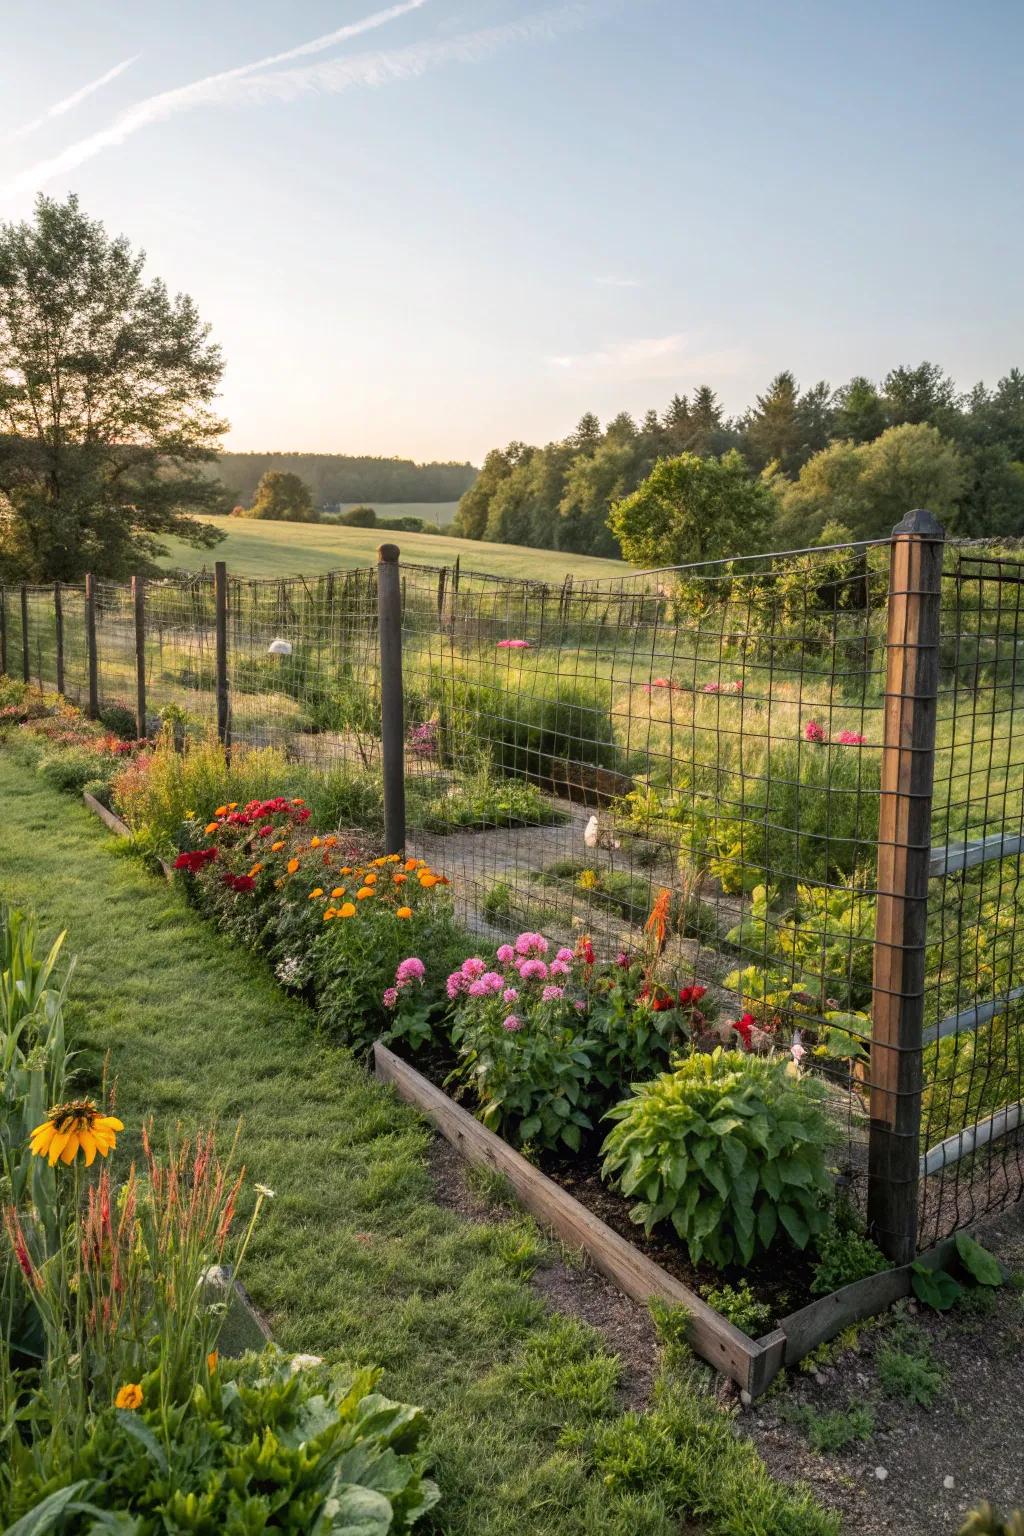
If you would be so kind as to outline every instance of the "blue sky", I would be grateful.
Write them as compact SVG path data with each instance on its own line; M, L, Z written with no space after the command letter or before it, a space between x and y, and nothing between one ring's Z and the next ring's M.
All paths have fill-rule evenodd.
M0 219L27 215L36 191L77 191L86 209L148 251L151 270L193 295L227 355L223 408L232 425L229 445L474 458L515 436L538 442L566 434L584 409L641 411L706 381L737 411L782 366L806 384L933 358L966 386L1022 362L1024 8L1018 0L828 1L547 0L245 0L57 0L49 5L7 0L0 72ZM268 63L347 27L351 35Z

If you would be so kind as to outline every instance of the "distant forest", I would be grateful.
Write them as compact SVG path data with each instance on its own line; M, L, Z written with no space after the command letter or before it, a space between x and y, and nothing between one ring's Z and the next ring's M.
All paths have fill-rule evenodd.
M279 452L223 452L210 468L223 484L230 501L250 505L262 475L269 470L298 474L309 488L315 505L321 508L360 502L454 502L475 482L478 471L469 463L418 463L405 459L323 453Z
M836 389L822 381L802 390L791 371L781 371L743 414L729 418L710 386L673 397L664 411L651 410L639 421L624 411L604 426L588 411L569 437L540 447L517 441L488 453L478 478L462 497L452 532L463 537L612 556L621 552L608 524L610 508L644 483L658 461L688 454L724 460L761 482L771 494L774 513L768 536L776 549L818 542L826 530L837 538L884 536L912 506L929 506L953 535L972 536L1024 536L1024 373L1014 368L991 389L981 384L962 394L939 366L928 362L893 368L879 385L861 376Z

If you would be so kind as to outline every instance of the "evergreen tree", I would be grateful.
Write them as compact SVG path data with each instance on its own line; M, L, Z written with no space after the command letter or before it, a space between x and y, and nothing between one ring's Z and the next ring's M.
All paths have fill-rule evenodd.
M835 400L836 407L831 434L835 440L845 439L859 444L873 440L883 432L888 424L885 402L875 385L864 376L856 376L836 393Z
M765 393L756 397L756 402L745 421L745 446L749 460L758 470L774 462L786 473L794 472L800 466L801 429L798 411L798 387L793 373L786 369L775 376Z

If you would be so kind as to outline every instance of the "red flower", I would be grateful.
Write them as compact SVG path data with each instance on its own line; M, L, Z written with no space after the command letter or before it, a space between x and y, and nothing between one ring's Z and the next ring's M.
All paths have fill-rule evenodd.
M690 1007L700 1001L706 993L706 987L694 985L680 989L679 996L679 1002L682 1007Z
M584 936L579 941L577 947L577 954L583 960L585 965L589 967L594 966L596 958L594 949L590 937Z
M754 1017L749 1013L745 1013L740 1020L733 1023L732 1027L739 1036L743 1049L749 1052L752 1048L752 1031L756 1024Z
M195 873L206 864L214 861L217 857L216 847L180 853L175 860L174 868Z
M247 893L255 889L256 879L249 875L235 875L228 873L222 877L223 883L236 892Z

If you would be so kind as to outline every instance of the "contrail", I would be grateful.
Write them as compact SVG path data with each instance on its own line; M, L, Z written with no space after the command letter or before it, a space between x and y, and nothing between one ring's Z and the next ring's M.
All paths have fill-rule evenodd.
M446 62L476 62L516 42L551 39L580 24L588 8L582 0L522 20L394 50L362 54L293 69L256 73L268 66L327 47L329 43L371 29L423 4L426 0L407 0L341 31L258 63L218 74L142 102L119 116L106 128L68 147L57 155L22 172L0 190L0 195L13 196L76 167L107 148L122 142L141 127L203 103L258 104L269 101L290 101L301 95L316 92L338 93L354 85L374 86L417 77Z
M143 127L209 102L233 100L238 81L256 72L298 57L321 51L383 25L423 6L428 0L401 0L401 2L296 47L146 98L120 114L107 126L18 174L0 190L0 195L12 197L85 162L109 147L119 144Z
M12 143L27 136L51 120L59 117L74 109L78 104L116 78L136 61L138 54L117 64L102 75L52 106L44 113L6 136L3 143Z

